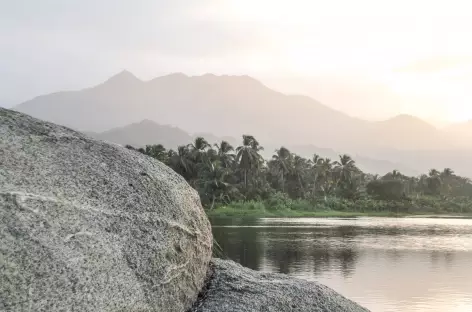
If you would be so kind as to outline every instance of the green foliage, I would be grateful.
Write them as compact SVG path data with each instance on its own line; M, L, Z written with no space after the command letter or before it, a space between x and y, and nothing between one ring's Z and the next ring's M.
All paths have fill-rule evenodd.
M456 175L452 169L446 168L441 172L434 169L418 177L408 177L395 170L381 177L362 172L349 155L340 155L336 161L315 155L310 160L292 153L285 147L278 148L268 162L259 155L263 148L253 135L244 135L240 146L235 148L225 141L211 145L203 137L198 137L191 143L170 151L160 144L150 145L137 149L128 145L126 147L154 158L166 164L183 177L199 192L203 206L212 214L235 215L266 216L350 214L364 214L447 213L472 213L472 184L469 179Z
M366 185L367 193L373 197L382 200L400 200L405 197L405 187L404 182L398 179L392 179L394 178L386 180L375 180L370 182Z
M393 216L391 217L404 215L405 214L388 211L371 211L367 212L359 211L349 211L327 210L318 210L310 209L304 210L292 209L278 210L256 209L250 209L244 205L231 203L230 205L220 206L208 212L209 218L247 218L270 217L349 217L372 216L380 216L384 217Z
M288 194L280 192L275 192L271 197L266 200L267 206L269 210L286 210L291 209L292 202L290 198L289 199Z

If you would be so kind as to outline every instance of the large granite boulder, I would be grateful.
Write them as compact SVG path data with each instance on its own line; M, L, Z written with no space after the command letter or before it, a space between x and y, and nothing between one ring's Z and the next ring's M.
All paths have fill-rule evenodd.
M201 206L198 195L183 179L169 168L155 160L124 148L91 139L67 128L44 122L16 112L0 108L0 311L141 311L184 311L192 306L203 285L211 256L212 238L210 225Z
M331 289L320 284L290 277L286 275L253 271L231 261L214 259L212 263L212 271L207 284L198 301L191 310L191 312L247 312L251 311L266 312L364 312L368 310L345 298Z

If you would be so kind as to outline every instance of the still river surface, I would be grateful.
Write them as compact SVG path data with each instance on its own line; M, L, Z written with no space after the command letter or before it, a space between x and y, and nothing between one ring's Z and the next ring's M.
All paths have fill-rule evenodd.
M472 219L449 218L445 219L413 218L364 218L352 219L330 218L278 218L276 219L238 220L212 220L214 237L223 250L223 255L247 267L260 271L284 273L301 278L320 282L373 311L387 312L394 311L472 312Z

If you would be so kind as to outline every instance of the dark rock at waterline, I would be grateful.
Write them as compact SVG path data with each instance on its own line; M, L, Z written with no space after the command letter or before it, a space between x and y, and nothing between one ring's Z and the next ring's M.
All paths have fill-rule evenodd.
M160 311L185 311L194 303L204 283L211 255L211 229L196 192L178 175L166 166L150 158L118 146L90 139L70 129L35 119L23 114L0 108L0 311Z
M231 261L216 259L212 260L212 273L206 288L202 292L198 301L190 311L195 312L247 312L251 311L270 312L364 312L368 310L345 298L328 287L317 283L289 277L283 274L265 273L251 270Z

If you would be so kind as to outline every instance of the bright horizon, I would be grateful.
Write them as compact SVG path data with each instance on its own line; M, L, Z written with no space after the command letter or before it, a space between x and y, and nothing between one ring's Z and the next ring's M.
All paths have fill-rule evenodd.
M125 68L144 79L176 71L196 76L208 72L218 74L248 74L280 92L305 94L327 105L353 116L371 120L385 119L400 114L414 115L433 123L458 122L472 119L472 44L468 38L472 28L472 5L465 1L398 1L381 4L376 0L336 1L293 0L289 1L260 0L218 1L214 0L173 2L144 0L137 3L105 0L98 4L90 0L74 4L56 0L40 2L21 0L12 3L0 3L0 34L4 39L0 44L0 102L11 106L39 95L62 90L78 89L96 84Z

